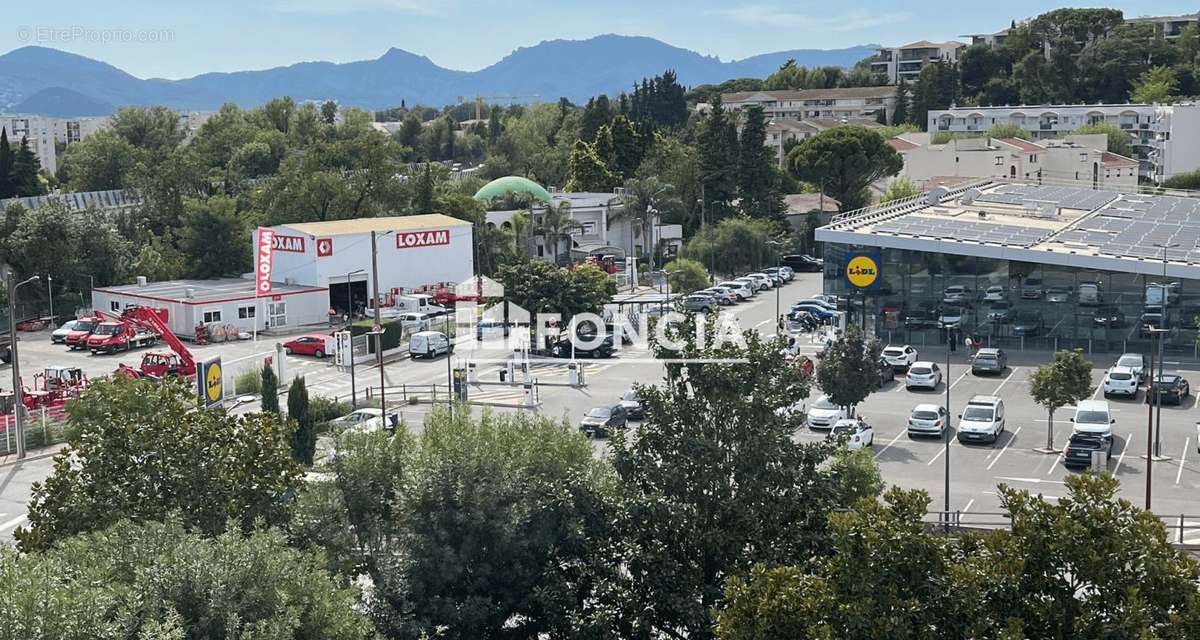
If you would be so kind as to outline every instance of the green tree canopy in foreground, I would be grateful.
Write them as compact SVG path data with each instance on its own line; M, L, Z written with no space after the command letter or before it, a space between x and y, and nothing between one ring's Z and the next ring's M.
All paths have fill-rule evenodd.
M357 640L373 637L370 621L358 611L357 590L338 583L326 572L318 555L294 550L277 532L228 532L211 539L189 531L179 521L136 523L125 520L105 530L65 539L44 553L23 555L0 547L0 609L0 640L56 639L145 640L224 638L231 640L315 640L320 639Z

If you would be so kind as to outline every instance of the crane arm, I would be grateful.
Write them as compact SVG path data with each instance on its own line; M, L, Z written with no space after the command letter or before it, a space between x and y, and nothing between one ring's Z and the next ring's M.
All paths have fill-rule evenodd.
M155 310L145 307L128 307L123 314L122 318L136 325L149 330L160 336L163 340L180 358L184 366L190 371L194 371L196 366L194 356L186 346L170 329L155 312Z

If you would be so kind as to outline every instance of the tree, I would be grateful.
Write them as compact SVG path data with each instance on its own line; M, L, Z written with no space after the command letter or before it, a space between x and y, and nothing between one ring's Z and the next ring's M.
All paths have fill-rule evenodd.
M641 219L641 235L644 240L645 251L651 259L662 248L652 245L654 236L653 225L664 220L681 217L683 205L677 195L674 185L662 181L657 177L652 176L643 178L631 178L625 182L621 208L611 211L608 217L609 229L619 219Z
M263 413L278 416L280 412L278 396L278 379L272 366L267 365L262 367L260 375L261 379L260 390L261 388L261 408Z
M928 111L948 108L951 104L957 102L959 95L958 73L956 68L942 59L933 64L924 65L912 89L911 113L910 121L922 127L928 127Z
M711 106L710 114L702 121L697 139L700 184L703 201L702 206L707 212L709 225L715 223L729 214L729 207L736 194L737 180L737 147L736 132L717 96Z
M311 467L314 458L317 434L315 430L316 426L309 410L309 397L304 378L297 376L293 381L289 389L287 403L288 411L287 418L292 427L291 444L292 458L301 464Z
M880 197L879 204L885 204L897 200L913 197L922 194L922 188L905 176L901 176L890 181L887 188Z
M230 522L248 532L257 520L269 526L286 521L286 508L280 497L299 486L300 470L291 459L285 429L272 414L229 415L222 409L197 410L194 386L169 379L157 384L119 377L93 383L81 397L68 403L69 422L75 435L55 458L53 473L43 482L34 484L29 507L29 528L19 529L15 535L23 551L45 550L71 535L101 529L122 519L162 520L177 512L184 525L210 536L222 532Z
M1142 73L1133 84L1130 100L1135 103L1154 104L1169 104L1177 98L1178 78L1173 68L1162 66L1156 66Z
M613 547L625 577L618 603L633 630L622 635L629 637L711 638L713 609L721 602L725 579L748 572L756 563L808 565L827 550L827 517L832 510L849 505L827 463L835 445L827 442L798 442L793 438L800 414L777 410L793 406L807 395L810 381L797 364L778 358L782 340L763 341L755 330L739 334L722 330L716 317L694 316L671 326L677 346L654 341L656 356L671 359L663 384L637 388L647 416L635 439L618 434L610 441L610 455L625 497L616 527L622 543ZM706 322L703 340L696 338L695 322Z
M23 136L20 145L12 157L9 181L12 196L23 197L42 195L45 191L38 174L40 166L36 156L31 148L27 137ZM4 150L0 148L0 154Z
M840 202L842 211L854 210L866 205L868 201L867 187L876 180L897 174L903 167L903 159L879 134L860 126L843 126L827 130L807 139L792 149L788 156L788 166L794 176L803 181L820 185L824 192Z
M237 202L228 196L215 196L206 200L189 199L185 201L184 227L181 231L180 248L188 266L188 271L194 278L210 278L243 273L250 268L250 250L246 243L247 230L243 219L236 211Z
M172 150L183 140L185 132L179 125L179 117L176 111L163 106L144 107L140 106L121 107L110 119L109 127L113 133L126 141L133 147L151 152L161 153Z
M832 342L818 364L816 371L816 378L819 386L833 403L850 411L867 397L876 386L878 379L878 369L876 364L880 357L881 347L876 339L867 342L860 327L852 325L847 327L842 336Z
M1103 134L1108 136L1107 150L1113 153L1127 157L1133 157L1133 149L1128 132L1111 123L1097 123L1085 125L1073 131L1070 135L1082 135Z
M751 217L780 219L785 206L777 184L775 169L777 163L772 150L766 146L766 133L764 112L761 106L753 105L746 109L739 143L737 173L737 192L743 213Z
M709 275L703 265L697 261L684 258L679 258L666 264L664 268L673 293L686 294L708 287L711 282Z
M1024 128L1012 123L999 123L991 126L987 131L985 135L988 137L997 139L1010 138L1015 138L1025 140L1029 139L1030 133Z
M905 78L901 77L897 85L894 112L891 125L901 125L911 123L910 112L910 94L908 84Z
M625 115L616 115L609 126L613 155L612 163L609 167L610 171L620 180L632 178L642 160L643 142L640 135Z
M136 148L123 138L111 130L101 130L67 147L60 165L60 178L71 191L91 191L121 189L129 186L131 173L140 156Z
M324 123L332 126L336 120L338 110L337 103L331 100L327 100L321 104L321 118Z
M569 239L572 233L578 230L581 226L571 214L569 202L564 202L556 206L548 206L540 216L533 230L534 235L539 235L545 238L552 251L554 265L559 265L559 249L563 240Z
M425 163L423 167L417 170L417 174L414 181L411 211L416 214L426 214L433 213L435 209L435 191L436 187L431 163Z
M1092 363L1084 359L1081 350L1055 352L1053 362L1040 365L1031 375L1029 381L1029 389L1031 397L1048 412L1046 451L1054 451L1053 420L1055 411L1062 407L1074 404L1091 396L1093 389L1091 378Z
M589 100L583 112L579 140L590 143L595 142L596 136L601 127L608 125L612 121L614 114L609 99L605 94Z
M1200 170L1190 172L1180 173L1164 180L1161 186L1168 189L1191 190L1200 190Z
M713 273L732 273L754 270L775 262L776 254L775 248L770 243L777 231L775 225L765 220L735 217L726 219L695 234L682 249L681 256L710 266Z
M281 534L273 531L227 532L211 539L174 519L165 523L124 520L105 530L68 538L42 553L20 555L10 549L0 549L0 578L6 586L0 609L5 620L0 640L32 638L176 639L193 638L266 638L302 640L315 637L354 640L372 637L370 621L360 613L356 589L329 576L317 554L291 549Z
M570 177L565 187L565 191L609 192L617 182L617 178L610 170L598 153L595 147L581 140L577 140L572 148L568 162L568 169Z
M616 294L616 285L612 278L593 265L582 265L570 270L564 269L543 261L527 260L501 266L497 272L496 279L504 286L506 300L536 315L540 313L559 314L565 321L577 314L586 312L595 313Z
M7 129L0 126L0 199L12 198L15 193L15 188L12 181L14 155L9 141L7 135Z

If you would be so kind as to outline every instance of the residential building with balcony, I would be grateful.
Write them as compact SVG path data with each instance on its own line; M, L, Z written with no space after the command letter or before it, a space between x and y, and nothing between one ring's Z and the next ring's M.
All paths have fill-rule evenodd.
M1154 25L1156 33L1169 40L1178 38L1185 27L1191 24L1200 22L1200 13L1196 14L1164 16L1147 16L1128 18L1124 19L1126 24L1133 24L1146 23ZM971 44L982 44L992 47L1002 46L1011 30L1007 28L993 33L985 33L967 34L962 37L971 39Z
M890 84L898 84L902 77L907 82L913 82L925 66L942 61L956 63L967 44L955 41L936 43L925 41L919 41L900 47L880 49L872 65L872 70L886 76Z
M845 118L841 119L823 118L813 118L802 120L778 119L768 120L766 127L765 145L773 149L779 166L783 167L787 152L793 144L797 144L826 130L840 126L863 126L869 128L879 128L883 126L873 119L861 118Z
M823 89L742 92L722 94L722 103L726 109L735 112L752 105L761 105L768 120L859 119L877 119L881 110L889 123L894 112L896 88L892 86L872 86Z
M1128 132L1140 165L1140 176L1158 183L1175 175L1200 169L1200 106L1191 102L1173 105L1123 104L1109 105L1039 105L988 107L955 107L945 110L929 111L928 132L985 132L996 124L1011 124L1028 131L1034 141L1057 138L1090 124L1110 123Z

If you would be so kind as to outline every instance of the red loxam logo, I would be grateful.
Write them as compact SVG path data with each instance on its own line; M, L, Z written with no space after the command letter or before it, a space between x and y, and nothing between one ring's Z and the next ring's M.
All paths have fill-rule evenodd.
M436 230L432 231L425 231L396 233L396 240L397 248L401 249L443 245L448 245L450 240L449 230Z

